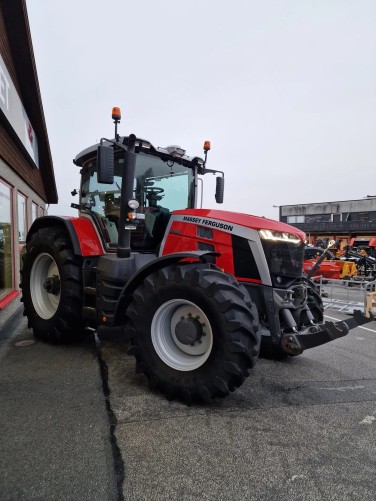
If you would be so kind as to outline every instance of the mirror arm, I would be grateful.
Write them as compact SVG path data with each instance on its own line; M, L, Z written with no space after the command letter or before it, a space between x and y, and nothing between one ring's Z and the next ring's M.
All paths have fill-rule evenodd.
M100 141L100 146L105 141L110 143L124 150L125 151L127 151L127 148L121 143L115 140L113 140L105 138L101 138Z
M215 174L221 174L222 177L224 177L224 173L225 172L221 171L210 169L205 168L204 170L203 168L202 174L212 173Z

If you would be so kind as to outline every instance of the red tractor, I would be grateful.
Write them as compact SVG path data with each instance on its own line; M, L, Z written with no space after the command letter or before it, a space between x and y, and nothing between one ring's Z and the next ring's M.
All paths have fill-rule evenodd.
M300 355L304 350L346 335L351 328L371 320L359 313L345 322L323 324L323 304L311 281L302 273L305 236L303 232L286 224L259 217L216 210L197 209L199 177L208 173L216 174L216 203L223 203L224 180L223 173L206 168L206 158L210 145L206 142L204 159L189 156L179 147L156 148L150 142L133 136L121 137L116 133L121 111L114 108L115 139L105 139L78 154L73 162L82 169L79 204L71 204L79 210L79 217L48 216L35 220L28 234L22 274L22 289L25 314L36 338L53 343L77 340L89 332L105 333L117 332L130 340L130 353L136 357L138 371L145 373L151 384L171 399L181 399L188 403L222 397L241 385L261 352L270 357L278 358Z

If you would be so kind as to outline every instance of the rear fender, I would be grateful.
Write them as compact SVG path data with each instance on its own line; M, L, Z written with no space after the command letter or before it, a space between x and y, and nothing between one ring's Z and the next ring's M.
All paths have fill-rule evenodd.
M185 259L195 259L205 263L210 256L218 256L218 253L205 251L189 251L187 252L182 252L166 255L155 259L141 268L133 274L125 285L120 295L118 303L115 312L114 325L119 325L124 323L125 319L125 312L133 293L142 282L151 274L158 270L179 262Z
M47 216L36 219L33 223L27 235L26 242L30 241L32 234L42 228L46 228L54 226L58 226L65 229L70 239L74 254L81 256L96 256L103 255L105 252L102 244L91 219L82 217L48 216Z

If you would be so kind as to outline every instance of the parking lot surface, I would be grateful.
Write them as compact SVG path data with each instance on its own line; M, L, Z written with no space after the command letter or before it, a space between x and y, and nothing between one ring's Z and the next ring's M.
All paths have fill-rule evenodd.
M26 320L20 311L1 329L0 344L0 501L33 500L43 501L64 500L117 500L116 478L110 436L109 421L103 394L101 375L94 343L90 340L79 345L63 346L53 346L39 342L28 344L33 341L32 333L27 327Z
M2 449L7 454L0 463L0 499L33 499L216 500L375 500L376 493L376 321L354 330L346 337L282 362L260 360L242 387L228 397L208 405L187 406L179 402L169 402L161 395L150 390L144 376L135 374L135 360L127 354L127 344L119 339L103 340L96 346L92 343L67 347L54 347L38 343L21 349L14 346L15 339L32 338L22 316L14 327L14 333L1 348L1 416L7 432L2 438ZM11 378L22 349L30 364L23 367L22 392ZM12 447L12 433L22 434L17 445ZM326 315L338 319L346 317L337 312L326 311ZM57 495L48 498L49 481ZM61 454L67 467L61 470ZM61 453L59 447L62 442L66 444ZM27 380L34 382L31 386L25 386Z
M376 334L375 322L354 330L345 338L306 352L302 356L279 362L260 359L255 369L242 387L225 399L208 406L188 406L175 402L169 402L149 389L144 376L134 374L134 360L125 355L126 347L117 342L102 342L102 355L108 366L112 408L117 419L116 436L124 463L124 499L184 499L315 500L374 500L376 495Z

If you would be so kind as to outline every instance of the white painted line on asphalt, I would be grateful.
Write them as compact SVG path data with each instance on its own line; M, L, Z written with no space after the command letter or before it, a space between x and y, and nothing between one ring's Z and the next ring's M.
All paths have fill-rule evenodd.
M302 479L309 478L305 475L293 475L289 481L294 481L298 479Z
M331 320L338 321L340 320L338 319L333 317L327 316L329 315L324 315L325 317Z
M374 416L367 416L358 424L364 424L371 425L376 419L376 417Z
M376 330L370 329L366 327L362 326L357 327L371 332L372 332L376 333ZM327 315L323 315L327 318L331 320L337 321L341 321L339 319L332 317L331 317Z
M363 389L366 387L364 386L352 386L354 387L349 386L347 387L316 387L316 389L324 390L337 391L343 392L349 390L356 390Z
M363 326L359 326L359 328L372 332L376 333L376 331L372 329L367 328Z

